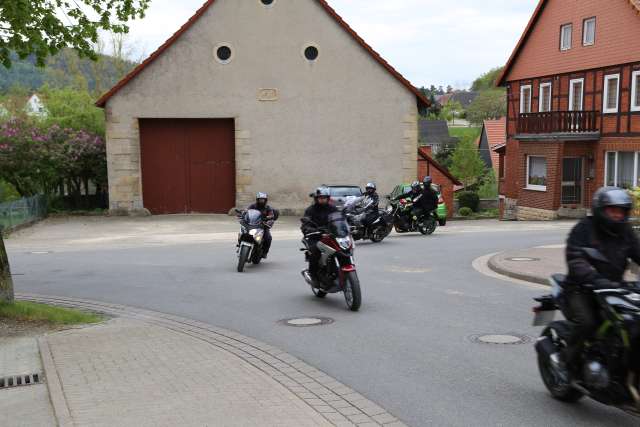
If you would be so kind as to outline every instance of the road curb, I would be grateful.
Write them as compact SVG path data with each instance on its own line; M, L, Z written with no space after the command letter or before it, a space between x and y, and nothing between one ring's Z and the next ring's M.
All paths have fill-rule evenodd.
M387 411L354 390L297 358L277 348L240 334L201 322L153 311L120 305L81 299L30 294L16 294L17 299L93 311L113 316L128 318L161 327L196 338L218 348L229 352L258 369L282 385L312 408L330 423L337 426L354 426L358 425L396 427L407 426ZM47 374L54 378L52 402L60 421L67 421L65 417L69 413L64 396L57 374ZM48 363L50 372L55 372L55 367L45 339L41 339L41 352L44 363ZM60 422L60 426L73 426L71 422L64 424Z
M37 340L39 348L42 364L50 399L58 427L72 427L74 426L68 405L56 367L46 337L41 337Z
M504 254L504 253L499 253L493 256L488 260L487 264L490 269L496 273L505 276L515 279L537 284L549 286L548 278L543 278L538 276L515 272L511 270L505 268L500 265L499 261Z

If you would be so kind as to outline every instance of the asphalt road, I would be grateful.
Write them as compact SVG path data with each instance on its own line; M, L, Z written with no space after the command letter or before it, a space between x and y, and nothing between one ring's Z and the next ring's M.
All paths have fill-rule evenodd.
M161 218L152 223L128 223L119 239L106 234L94 237L95 223L63 224L78 235L71 239L59 224L44 225L7 241L18 292L80 297L147 308L188 317L231 329L277 346L301 358L372 399L412 426L638 426L638 419L588 400L572 406L551 400L539 379L532 345L493 345L473 343L469 338L474 335L512 333L535 337L540 329L530 327L532 299L545 291L537 287L502 281L478 273L470 264L479 256L504 250L562 243L571 223L506 225L495 222L473 223L452 223L429 238L416 235L395 235L381 244L360 243L356 254L363 293L363 308L358 314L347 311L342 296L335 295L323 300L316 299L300 277L303 260L292 221L281 225L268 260L258 267L249 267L243 275L236 272L234 244L230 241L235 225L227 221L217 226L205 219L193 220L192 229L175 234ZM332 325L307 328L283 327L277 320L299 316L323 316L335 319Z

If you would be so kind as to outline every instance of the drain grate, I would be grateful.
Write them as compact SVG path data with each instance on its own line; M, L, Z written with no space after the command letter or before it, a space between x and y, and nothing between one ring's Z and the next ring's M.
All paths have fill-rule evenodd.
M532 338L528 336L520 334L514 333L508 333L504 334L478 334L469 336L468 339L473 343L485 344L498 345L515 345L526 344L532 342Z
M25 386L33 385L37 384L41 384L43 379L42 374L34 373L35 374L19 375L4 377L0 377L0 389L4 389Z

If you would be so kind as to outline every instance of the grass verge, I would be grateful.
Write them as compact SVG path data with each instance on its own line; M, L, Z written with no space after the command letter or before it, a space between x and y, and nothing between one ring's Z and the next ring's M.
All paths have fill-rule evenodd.
M103 317L99 315L76 310L28 302L17 301L14 303L0 303L0 320L7 319L30 322L45 322L54 325L68 325L97 323L103 320Z

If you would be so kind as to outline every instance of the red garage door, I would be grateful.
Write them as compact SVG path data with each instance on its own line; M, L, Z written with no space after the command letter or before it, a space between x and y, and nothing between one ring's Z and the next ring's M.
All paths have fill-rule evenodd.
M235 160L234 123L233 119L140 119L141 159L143 196L144 206L154 214L191 213L227 213L235 204Z

